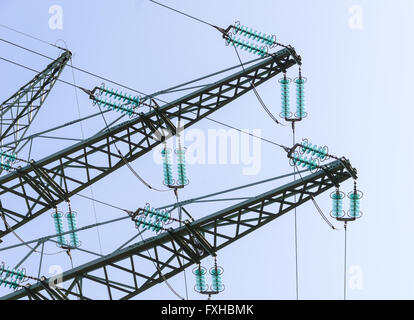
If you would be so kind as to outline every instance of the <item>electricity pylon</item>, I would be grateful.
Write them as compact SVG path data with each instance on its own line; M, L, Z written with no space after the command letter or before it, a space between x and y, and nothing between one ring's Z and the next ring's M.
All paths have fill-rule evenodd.
M251 90L296 64L300 59L293 48L289 47L272 54L259 62L212 84L206 86L174 101L152 110L144 114L103 131L70 147L37 161L32 161L24 167L20 167L6 176L0 177L0 194L2 198L3 214L8 217L10 222L0 233L1 238L29 222L33 219L55 207L61 202L68 201L71 196L76 194L122 167L128 162L133 161L144 155L161 143L160 133L169 132L162 138L166 139L176 134L177 129L172 122L178 120L183 128L188 128ZM124 151L123 156L118 153L117 148Z
M207 256L215 256L216 252L292 210L350 178L356 178L356 171L346 159L342 158L322 167L319 171L254 197L248 200L236 204L174 229L170 229L156 236L130 246L67 271L62 274L63 286L49 286L49 278L0 298L4 300L15 299L96 299L95 295L106 291L109 299L130 299L150 288L178 274ZM155 263L151 271L143 267L149 265L143 261ZM95 284L94 290L81 290L90 284Z
M23 86L12 96L0 105L0 147L3 152L19 152L18 147L22 139L25 135L29 127L34 120L39 111L63 70L67 63L71 57L71 51L64 51L61 56L52 62L42 71L36 75L33 79Z

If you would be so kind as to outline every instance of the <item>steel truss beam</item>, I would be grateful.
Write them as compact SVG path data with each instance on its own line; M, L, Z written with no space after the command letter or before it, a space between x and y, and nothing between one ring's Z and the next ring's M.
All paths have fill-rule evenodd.
M179 120L182 128L186 128L192 125L248 92L252 89L251 83L257 86L277 75L295 64L292 54L296 54L292 48L278 51L260 62L234 74L165 105L157 109L152 110L134 119L130 120L99 133L92 137L31 164L8 175L0 178L0 196L3 200L3 212L8 217L10 227L16 229L94 183L120 168L125 164L115 147L114 143L122 150L124 158L129 162L133 161L145 154L161 143L158 132L169 130L167 138L175 134L177 129L172 125L172 121ZM6 227L0 233L0 238L12 231Z
M209 255L208 251L214 253L263 226L293 209L342 182L352 177L341 161L336 160L328 165L322 170L257 196L250 200L244 201L197 220L179 228L173 229L95 260L63 273L63 281L64 287L58 290L65 298L96 299L98 295L105 291L109 299L129 299L150 288L176 275ZM58 298L54 294L47 291L45 285L48 281L38 283L3 297L2 299L39 298L43 299ZM207 245L202 246L199 241L195 240L195 233L204 235ZM76 285L82 280L82 290Z
M25 85L20 88L16 93L0 105L0 144L4 152L17 151L20 140L25 134L46 99L71 56L71 52L65 50L61 56L52 62L41 72Z

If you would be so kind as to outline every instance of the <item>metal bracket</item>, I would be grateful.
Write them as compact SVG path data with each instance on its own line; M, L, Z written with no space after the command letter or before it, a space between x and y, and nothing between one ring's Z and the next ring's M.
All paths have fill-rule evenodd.
M167 230L167 231L173 240L179 244L179 245L188 256L192 259L194 263L200 263L200 258L198 254L186 243L182 240L179 236L175 235L172 228L171 228Z
M190 234L196 238L202 246L211 256L216 257L216 254L213 247L210 244L201 233L191 227L189 222L187 221L185 221L184 225L187 230L188 230Z

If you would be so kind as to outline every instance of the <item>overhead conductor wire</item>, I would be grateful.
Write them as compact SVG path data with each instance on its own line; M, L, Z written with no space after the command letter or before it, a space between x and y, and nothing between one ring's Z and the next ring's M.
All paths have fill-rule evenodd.
M236 130L242 133L272 144L280 147L286 150L284 146L269 140L244 131L237 128L216 120L209 117L206 117L208 120L219 124ZM132 91L143 94L149 96L142 92L126 86L119 83L77 67L76 67L71 63L71 68L82 72L125 88ZM151 189L159 191L170 191L168 190L160 190L152 187L142 179L130 165L129 163L122 154L112 137L111 137L118 152L121 158L134 175L144 184ZM39 74L39 71L2 57L0 59ZM9 29L20 33L28 36L32 38L60 49L65 50L64 49L52 44L37 38L18 31L14 29L8 28ZM56 79L61 82L79 89L84 90L83 88L71 83L61 79ZM49 59L53 59L34 51L27 48L8 42L21 48L43 56ZM160 273L165 281L170 288L180 299L184 299L169 286L167 279ZM213 25L189 15L187 16L211 26L217 28L217 27ZM101 109L100 108L100 112L104 120L107 128L109 128L105 118ZM260 97L255 89L253 85L252 86L260 102L261 101ZM168 102L158 98L154 98L157 100L167 103ZM241 64L242 68L244 69L242 62ZM159 4L153 0L152 2ZM143 240L141 233L140 235ZM178 12L178 10L173 10ZM148 252L149 256L151 254Z
M171 191L169 190L159 190L155 188L152 187L143 180L129 164L127 160L124 157L121 152L116 145L115 141L113 140L115 146L118 152L118 153L124 162L136 177L143 183L148 187L151 189L159 191ZM156 268L162 277L169 288L179 299L184 300L186 300L174 290L165 277L156 263L153 261L153 263ZM26 69L28 69L37 73L38 73L38 71L6 59L0 57L0 59L10 62ZM107 129L109 129L107 122L103 113L99 105L98 105ZM60 81L62 82L80 89L82 89L82 88L68 82L61 80ZM55 47L57 47L57 46L44 41L43 41L39 39L38 40L51 45ZM146 250L151 259L152 260L153 260L149 251L148 249ZM142 234L141 232L140 234L142 241L144 241L144 237L143 239ZM6 218L2 215L3 219L5 219ZM135 91L137 90L132 90Z
M264 102L263 101L256 88L252 81L249 81L250 84L254 92L257 99L262 107L272 120L276 123L280 125L282 125L271 112ZM188 17L197 21L203 23L212 27L222 32L221 28L218 27L210 23L195 17L183 12L173 8L165 5L153 0L149 0L149 1L166 8ZM234 44L234 48L236 52L242 68L245 73L245 71L244 65L240 57L237 49L235 45Z
M71 56L70 61L71 70L73 80L73 84L75 85L74 89L76 102L78 115L78 119L80 120L81 118L81 114L79 100L74 70L73 67L73 61ZM101 237L100 233L100 229L99 226L96 227L98 240L100 251L100 253L103 254ZM96 211L95 202L91 201L94 214L95 223L98 224L97 212ZM85 140L84 130L83 125L83 121L78 122L80 125L82 140ZM58 39L57 41L62 41L65 47L64 51L65 50L68 51L68 47L65 40L61 39ZM89 188L92 199L94 198L94 194L92 185L90 185ZM72 263L72 258L70 255L71 261Z
M85 70L74 66L69 66L72 68L79 71L90 75L97 78L111 83L132 91L136 93L142 94L148 97L152 97L152 95L149 95L143 92L129 87L121 84L120 83L101 76ZM268 139L260 137L242 130L235 127L214 119L210 117L206 116L205 119L223 126L239 131L240 133L252 136L254 138L259 139L263 141L286 149L283 145L278 144ZM21 64L6 58L0 56L0 60L2 60L30 71L35 73L39 73L40 71ZM40 53L22 46L16 44L0 38L0 41L3 41L38 55L42 56L51 60L53 60L53 58L44 55ZM58 78L56 80L67 85L83 90L85 89L74 84ZM163 103L169 103L161 98L154 97L153 99L159 101ZM196 114L196 111L191 113Z
M298 243L297 222L297 212L296 207L295 205L294 212L294 230L295 250L295 263L296 289L296 300L299 300L299 286L298 257ZM294 122L292 122L292 133L293 145L295 145L295 137ZM295 175L294 173L294 182L296 179L296 171L297 167L293 167ZM295 192L294 198L295 204L296 202L296 194Z
M168 287L179 299L184 300L185 300L178 292L174 290L174 289L167 280L159 267L154 261L151 254L150 253L149 249L146 249L147 253L151 259L151 260L161 276ZM123 156L121 152L116 145L115 141L113 140L115 146L119 154L125 163L138 179L148 187L151 189L158 191L171 191L169 190L159 190L148 185L135 171L129 164L128 162ZM99 104L97 104L101 113L106 126L109 131L109 128L106 120L101 108ZM144 242L144 237L143 239L142 233L139 233L140 236L142 241Z

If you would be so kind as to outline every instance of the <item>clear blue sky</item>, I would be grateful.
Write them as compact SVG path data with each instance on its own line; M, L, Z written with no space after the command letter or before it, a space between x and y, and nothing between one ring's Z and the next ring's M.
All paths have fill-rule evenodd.
M411 254L413 239L412 173L408 167L411 159L412 101L413 46L412 38L414 6L410 1L361 0L267 1L173 1L163 0L167 4L224 28L237 20L258 30L277 35L279 42L293 45L303 59L303 72L306 77L306 106L309 117L298 126L297 138L307 138L317 144L328 145L331 153L349 158L359 174L359 188L365 193L361 206L364 217L349 226L348 266L359 266L362 271L362 290L348 288L348 298L355 299L414 299L414 260ZM154 92L238 63L234 50L225 46L219 34L214 29L143 0L105 1L22 1L0 0L0 23L34 35L49 42L64 39L72 52L74 65L102 75L144 92ZM221 251L218 258L225 271L223 278L226 288L219 298L236 299L295 299L294 219L291 212ZM343 263L343 231L331 231L310 203L298 208L299 296L303 299L342 299ZM244 164L195 164L188 167L190 184L179 196L184 199L286 173L292 170L283 151L263 141L259 155L260 169L256 175L242 175ZM95 197L132 210L149 202L156 207L174 202L174 195L149 191L124 168L93 186ZM252 92L214 114L216 119L243 129L261 129L262 136L287 145L291 143L291 131L275 124L265 115ZM58 82L29 132L35 132L77 118L78 114L73 88ZM34 75L30 72L0 61L0 101L5 100ZM129 221L99 229L103 252L108 254L137 231ZM47 60L0 43L0 55L37 69L45 68ZM154 161L151 153L133 163L134 168L154 186L161 186L162 170ZM45 214L18 231L25 240L54 233L53 222L49 214ZM0 36L54 57L60 53L53 47L0 28ZM258 88L261 95L274 114L280 113L280 98L277 78ZM95 223L91 202L73 196L73 207L79 214L79 226ZM32 158L39 159L69 144L65 142L36 140ZM71 267L66 253L45 257L41 274L49 276L49 266L60 265L65 270ZM148 299L176 298L163 283L137 297ZM59 5L63 10L63 29L49 28L49 7ZM97 231L80 233L83 248L100 252ZM96 209L98 221L122 216L122 212L97 204ZM0 253L7 265L14 265L28 250L23 248ZM87 89L101 84L100 80L75 72L77 83ZM225 204L202 204L194 208L196 218L207 215ZM89 114L95 110L87 96L79 92L81 115ZM100 118L84 124L85 135L89 136L104 126ZM34 255L24 264L29 274L37 275L38 255ZM207 129L221 129L218 125L203 120L194 127L207 135ZM318 197L318 203L327 215L330 210L330 199L327 193ZM249 195L264 192L287 181L280 181L254 188ZM91 260L91 256L75 251L73 264L78 265ZM178 292L184 294L183 275L177 275L171 282ZM81 138L79 127L73 127L59 135ZM362 28L355 28L355 8L361 9ZM190 298L202 298L193 291L194 279L189 269ZM2 246L17 243L13 235L5 237ZM68 67L61 78L73 81ZM54 244L47 244L47 252L59 251ZM342 185L343 192L351 191L351 182ZM298 70L292 69L288 76L295 78ZM253 58L243 52L242 59L246 61ZM213 262L208 259L202 263L208 268ZM7 289L0 288L0 295L8 293Z

